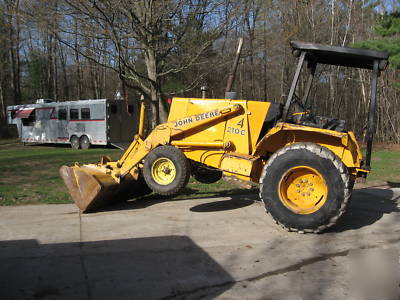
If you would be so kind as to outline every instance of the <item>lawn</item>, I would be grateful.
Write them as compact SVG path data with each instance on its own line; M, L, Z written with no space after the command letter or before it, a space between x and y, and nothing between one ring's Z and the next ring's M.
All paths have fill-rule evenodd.
M368 177L367 184L372 185L388 184L388 182L390 186L400 186L400 152L399 148L394 148L397 150L381 149L375 150L372 155L371 172Z
M72 201L58 173L59 167L65 164L70 165L76 162L92 163L98 161L102 155L108 155L115 159L119 158L123 153L120 149L102 148L97 148L86 150L73 150L66 146L42 146L36 145L24 146L16 140L2 140L0 144L0 205L14 205L48 203L68 203ZM374 151L372 165L373 170L367 180L368 185L383 185L388 182L400 184L400 150L384 150ZM194 198L220 196L225 196L234 194L256 192L256 187L250 190L243 189L240 185L236 185L229 181L221 180L216 183L208 185L199 183L191 179L188 186L178 198ZM149 195L150 198L157 197Z
M4 140L0 142L0 205L15 205L49 203L71 203L72 201L62 180L58 172L60 166L65 165L70 165L75 162L90 163L98 162L102 155L109 155L112 159L117 159L123 154L122 150L107 148L96 148L85 150L75 150L71 149L67 146L48 146L34 145L24 146L16 140ZM179 195L174 198L194 198L220 196L242 193L246 193L255 192L255 190L247 190L242 188L224 180L209 185L199 183L191 179L186 189ZM154 198L151 195L146 197Z

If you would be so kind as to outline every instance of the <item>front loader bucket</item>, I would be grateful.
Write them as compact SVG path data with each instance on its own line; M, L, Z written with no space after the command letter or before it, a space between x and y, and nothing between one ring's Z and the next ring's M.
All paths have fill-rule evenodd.
M116 202L130 199L136 197L142 196L150 192L150 190L142 179L136 180L126 180L120 183L116 182L112 176L104 173L94 166L86 165L82 166L72 166L74 167L62 166L60 169L60 174L64 181L75 203L83 213L92 212L110 204Z

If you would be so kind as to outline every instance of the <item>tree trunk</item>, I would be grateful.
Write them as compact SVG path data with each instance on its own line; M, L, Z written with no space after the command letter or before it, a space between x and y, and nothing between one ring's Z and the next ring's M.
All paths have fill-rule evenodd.
M12 3L8 3L7 8L8 12L9 30L8 35L10 45L9 48L10 73L11 75L11 86L13 93L13 101L15 105L21 104L21 98L20 75L20 56L19 52L20 44L20 35L19 12L19 0ZM14 26L14 17L15 19L15 29Z
M79 54L78 43L78 21L76 20L74 26L75 24L75 39L74 48L75 56L76 76L77 89L78 95L78 99L82 99L83 98L82 91L81 69Z
M97 72L98 70L94 63L90 62L89 64L90 70L91 80L93 93L93 97L96 99L99 99L99 89L98 76Z
M163 99L162 98L160 90L158 93L159 109L159 120L162 124L163 123L167 122L169 112L168 112L169 110L167 105L168 105L167 101L166 101Z
M53 98L56 102L58 99L58 78L57 61L57 57L56 52L57 48L56 44L56 40L57 39L53 38L52 43L53 43L52 50L52 76L53 94Z
M2 82L0 82L0 103L1 109L0 113L1 113L0 117L0 121L3 120L4 120L6 124L7 120L6 122L7 117L6 104L5 102L4 91Z
M152 112L151 119L151 126L153 130L159 123L159 106L160 100L159 102L156 88L152 87L151 86L150 100L151 114Z
M145 61L147 69L148 77L150 80L150 96L152 116L151 117L151 123L152 129L160 123L160 111L162 111L162 116L161 122L165 122L166 118L166 112L163 108L161 101L161 95L159 91L159 80L157 76L157 66L156 55L152 49L148 49L145 54Z
M52 34L48 33L47 36L47 77L47 98L54 99L53 80L53 51L52 49L53 45L52 38Z
M58 45L59 49L60 61L62 73L63 81L63 98L68 101L70 97L69 92L69 87L67 74L66 65L66 59L64 53L60 44Z
M334 103L335 99L335 84L334 75L335 69L332 65L330 68L329 83L329 100L326 104L326 109L325 113L329 113L328 110L331 109L330 114L332 113L332 104ZM330 45L333 45L334 39L334 34L335 14L335 0L331 0L331 34Z

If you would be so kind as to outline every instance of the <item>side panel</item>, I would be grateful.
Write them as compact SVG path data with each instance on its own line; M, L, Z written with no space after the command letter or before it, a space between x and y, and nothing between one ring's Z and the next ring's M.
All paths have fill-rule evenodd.
M208 113L214 110L223 108L233 104L238 104L242 107L242 111L238 114L226 119L219 120L186 132L179 137L181 141L205 143L218 142L222 141L231 145L228 149L224 151L220 149L204 149L198 148L183 149L187 157L213 167L220 168L223 160L222 157L225 153L230 153L234 152L244 155L249 155L254 147L257 141L270 104L267 102L261 102L241 100L219 99L176 98L174 98L172 103L168 121L171 122L177 121L176 128L194 121L189 116L197 115L195 118L208 118Z
M190 121L186 117L193 115L198 115L199 118L204 117L208 117L201 114L228 106L230 104L230 100L223 99L209 100L205 99L183 98L174 98L171 107L168 119L168 122L179 120L183 122ZM225 122L218 121L217 123L207 125L187 133L183 136L182 140L193 142L211 142L222 141L224 140Z
M280 123L270 130L260 141L257 145L254 155L259 156L268 153L273 153L287 145L300 142L311 142L319 144L329 149L342 159L343 163L349 168L359 168L361 164L362 155L354 135L352 132L347 133L343 133L324 129L314 128L306 126L296 125L284 123Z
M138 101L129 101L127 104L124 100L121 106L121 142L131 142L134 138L135 134L137 134L138 130L139 123L140 105Z
M110 100L108 101L107 102L107 131L108 141L112 143L113 142L120 142L121 138L121 102L123 101Z
M176 120L182 120L182 122L190 122L186 117L193 115L199 115L203 113L228 106L230 104L230 100L222 99L215 99L211 100L205 99L181 98L174 98L172 102L168 119L168 122L172 122ZM182 140L193 142L214 142L223 141L224 137L226 121L218 121L217 123L208 125L192 131L182 136ZM225 151L214 149L182 149L188 158L216 168L220 167L221 159Z
M232 145L231 151L240 153L245 154L249 154L250 148L250 137L249 131L250 129L248 125L248 118L247 101L237 101L237 103L241 105L245 110L244 113L234 117L227 120L224 138L224 142L230 142Z
M55 109L54 107L36 107L32 113L29 119L21 119L21 133L22 131L21 141L26 142L48 143L52 143L54 139L50 131L51 122L50 118L52 114Z
M230 141L236 146L232 151L244 154L250 154L255 147L262 127L271 103L267 102L246 101L238 100L232 102L242 105L245 109L244 114L235 117L227 121L224 140L225 142Z
M68 107L68 115L69 121L67 126L68 130L69 137L74 136L80 137L84 135L88 136L91 144L103 145L107 144L106 133L105 101L100 102L86 103L70 103Z
M251 154L253 152L256 146L262 128L271 104L270 102L248 101L248 121L250 136L250 143L251 147L250 152Z
M191 121L190 118L186 119L185 118L192 115L197 115L201 118L207 118L207 112L222 108L232 104L239 104L243 109L242 113L235 116L224 121L219 121L186 133L183 137L183 140L193 142L217 142L219 141L230 142L232 148L228 150L244 154L250 154L255 146L257 141L270 104L267 102L261 102L242 100L215 99L179 98L174 98L172 103L168 121L170 122L176 120L183 122Z
M112 143L125 142L131 142L133 139L135 134L137 133L139 120L138 121L139 109L139 105L138 101L129 101L127 106L126 101L116 100L107 100L107 129L108 141Z

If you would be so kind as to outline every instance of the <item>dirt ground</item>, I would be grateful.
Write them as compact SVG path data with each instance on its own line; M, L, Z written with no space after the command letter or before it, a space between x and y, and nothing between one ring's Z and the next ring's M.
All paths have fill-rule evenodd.
M81 216L72 204L49 205L32 205L13 207L0 207L0 299L247 299L346 299L350 297L352 284L349 269L351 253L355 251L390 249L397 253L400 249L400 188L357 188L347 212L337 225L325 233L316 235L289 233L274 224L254 195L218 198L186 199L171 201L142 200L113 207L106 211ZM400 283L400 278L390 275L391 280Z

